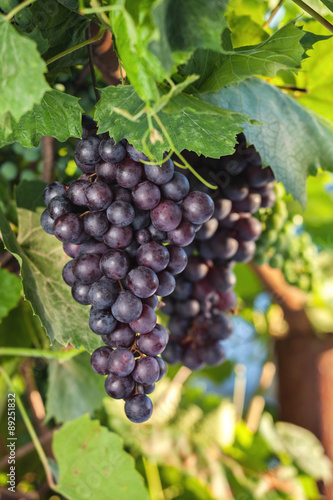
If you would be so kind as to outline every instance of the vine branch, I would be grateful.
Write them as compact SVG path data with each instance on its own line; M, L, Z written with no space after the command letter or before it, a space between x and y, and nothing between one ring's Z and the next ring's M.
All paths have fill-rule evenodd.
M73 349L66 351L54 351L39 349L28 348L2 347L0 350L0 356L6 356L29 357L38 358L53 359L57 359L61 361L65 361L70 359L85 351Z
M333 25L328 21L324 18L317 12L308 5L301 0L292 0L292 1L311 16L321 23L324 26L331 32L333 33Z
M37 0L25 0L25 1L21 3L11 10L8 14L4 16L7 21L9 21L19 12L29 5L35 2Z

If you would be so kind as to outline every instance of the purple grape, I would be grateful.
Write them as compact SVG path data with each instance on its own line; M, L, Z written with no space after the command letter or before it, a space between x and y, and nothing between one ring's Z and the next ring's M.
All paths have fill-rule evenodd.
M225 340L229 338L232 332L232 323L229 317L222 313L217 316L214 316L214 320L213 324L208 327L207 335L210 339L217 340Z
M74 299L74 300L82 305L88 305L90 304L88 296L91 284L84 283L78 280L76 280L73 285L72 288L71 292Z
M234 287L236 283L236 277L234 273L230 269L221 267L219 268L214 268L209 271L208 275L208 279L210 283L217 291L224 292Z
M157 356L155 358L159 365L160 373L159 377L157 381L161 380L165 375L167 370L167 369L166 365L162 358Z
M237 177L235 178L230 178L228 185L223 187L223 192L224 196L228 198L234 202L243 200L249 193L249 188L247 183L244 178Z
M206 363L212 366L215 366L221 364L225 359L225 352L221 342L217 341L218 342L206 344L202 351L203 359Z
M100 263L100 267L103 274L109 278L115 280L120 280L124 278L127 274L130 266L129 258L126 252L122 250L111 249L105 253L101 258Z
M54 220L63 215L69 213L73 211L73 206L71 202L68 198L66 198L63 196L56 196L51 199L51 200L48 206L48 211L50 215Z
M169 327L170 335L170 339L173 340L180 340L184 339L187 335L188 330L189 326L189 322L188 318L185 318L178 315L173 315L170 319L168 326Z
M56 197L57 196L62 196L66 195L66 191L67 191L66 185L58 181L56 181L44 187L43 196L43 200L45 205L48 206L52 198Z
M262 227L261 229L261 224L259 220L253 217L243 217L236 223L235 227L237 234L238 238L246 241L257 240L261 233Z
M53 235L54 233L53 228L54 230L54 224L55 222L51 217L47 209L45 209L42 214L40 220L42 228L46 233Z
M129 188L130 189L137 185L140 181L142 177L142 168L140 164L136 162L131 159L126 159L116 168L116 180L119 185L125 188Z
M149 242L151 240L151 236L149 231L147 229L143 228L135 232L135 238L137 242L141 245L142 245Z
M72 266L73 268L74 260L69 260L71 261L67 262L63 269L62 274L63 279L67 285L71 286L75 283L76 279L75 275L73 273Z
M169 239L172 244L177 245L182 247L190 244L194 240L195 234L195 229L193 225L189 222L183 219L178 226L173 230L167 233Z
M192 283L191 283L182 276L176 279L176 287L173 294L173 297L178 300L184 300L190 296L192 292L193 287Z
M127 399L125 403L125 413L128 419L134 423L142 423L146 421L151 417L153 409L152 403L149 397L143 394L136 394Z
M157 323L155 327L155 329L156 329L162 333L166 341L167 343L169 339L169 334L166 328L163 326Z
M107 335L113 332L117 324L116 320L111 313L107 310L100 310L92 307L90 311L90 315L89 326L91 330L95 333L99 335Z
M244 174L250 186L253 187L258 188L262 187L266 184L275 180L274 173L270 167L263 168L259 165L249 164L244 173Z
M154 357L147 356L142 358L137 359L135 363L135 367L132 373L133 379L137 382L141 384L148 385L156 382L160 374L159 364Z
M115 301L117 297L120 290L120 286L107 279L103 279L97 282L96 282L91 285L89 290L88 297L89 303L93 306L98 309L106 309L110 308Z
M82 216L84 231L91 236L96 237L102 236L106 232L109 227L109 222L107 217L105 213L100 211L90 211L86 213Z
M114 197L114 201L124 201L130 203L132 203L132 199L130 190L118 185L112 187L112 189Z
M79 254L90 253L101 255L102 255L107 251L109 250L109 247L102 242L100 241L96 241L95 239L91 239L91 240L84 243L80 245L80 247Z
M165 241L167 237L167 233L165 231L161 231L154 227L153 224L150 224L147 228L153 241Z
M83 231L83 225L82 221L79 216L73 213L69 213L61 216L55 221L53 231L56 238L63 242L68 243L77 243Z
M104 233L103 240L108 246L115 249L120 248L125 248L131 243L133 235L133 229L129 226L123 227L119 227L112 224L109 229Z
M161 165L151 165L147 164L143 167L147 178L149 180L155 184L159 185L163 185L170 181L174 174L174 164L170 158Z
M176 306L176 310L179 315L185 318L195 318L200 312L200 302L194 299L189 299L183 302L177 302Z
M211 240L211 246L215 249L216 255L224 259L228 259L232 258L235 254L238 248L238 242L235 238L231 237L229 232L225 231L220 231L215 234Z
M99 147L99 154L102 159L106 162L118 163L122 161L126 155L126 150L121 142L115 143L112 137L101 141Z
M152 295L152 296L142 299L142 303L147 305L151 307L154 310L156 310L158 306L159 302L159 300L157 296L156 295Z
M159 283L158 290L157 288L156 294L163 297L168 295L172 293L174 291L176 284L175 279L172 274L166 271L163 271L157 274L157 275Z
M109 347L103 346L98 348L92 353L90 361L92 369L98 374L101 375L106 375L109 373L108 366L108 362L111 352L112 354L112 349Z
M128 155L136 162L140 162L141 160L148 161L149 161L149 158L142 152L137 151L132 144L127 143L126 147Z
M133 371L136 364L134 356L128 349L123 348L119 348L112 351L109 357L109 361L108 366L109 372L114 374L120 377L124 377L130 375Z
M274 191L266 195L262 195L261 206L263 208L272 208L274 205L276 201L276 194Z
M148 267L157 273L165 269L169 262L170 258L169 253L166 247L161 244L157 242L153 241L145 244L140 247L137 253L137 261L140 266L144 266Z
M95 170L98 178L101 181L107 184L111 184L115 182L117 164L108 162L102 162L97 165Z
M87 205L90 210L105 210L112 203L113 195L110 189L106 184L101 181L97 181L92 183L86 188L85 193L87 200Z
M250 192L243 200L239 201L233 202L233 210L239 212L243 212L254 213L260 208L262 199L261 198L261 194L257 193Z
M256 249L256 245L254 241L253 240L249 241L247 241L239 240L239 245L237 251L233 257L233 260L237 262L241 262L245 263L250 261L253 259Z
M157 316L154 310L150 306L143 304L142 308L142 312L138 319L130 323L130 328L137 333L143 334L147 334L152 331L155 326L157 322Z
M135 240L132 240L130 244L124 249L129 256L132 260L136 258L137 252L140 246Z
M67 256L68 256L74 259L75 258L78 256L81 246L82 245L78 245L71 243L63 243L63 249Z
M133 207L130 203L123 201L114 201L108 208L106 212L108 220L114 225L120 227L124 227L130 225L133 221L135 216L135 212Z
M123 323L129 323L138 319L142 312L142 303L140 299L128 291L122 291L118 296L117 300L113 305L111 309L114 316L117 320Z
M85 192L88 186L89 188L90 184L89 181L79 179L73 182L72 182L68 189L67 194L69 198L72 202L74 205L82 207L86 207L88 203L87 200Z
M149 356L156 356L162 353L166 346L167 342L162 332L154 328L153 330L148 333L139 336L137 340L137 345L140 351L141 352Z
M188 179L182 174L175 171L171 180L165 184L161 186L161 191L164 198L169 199L176 202L182 201L188 194L190 189L190 185Z
M154 226L158 229L162 231L171 231L177 227L180 223L182 218L182 214L181 210L178 205L174 202L170 200L162 200L154 209L150 211L151 220Z
M146 298L154 294L157 290L159 286L159 281L157 276L153 270L148 267L144 266L140 266L133 269L128 273L126 280L128 286L132 293L136 296L140 298Z
M181 205L183 211L183 215L185 219L194 224L200 224L205 222L210 219L214 212L214 205L213 201L210 196L206 194L199 191L193 191L184 199Z
M190 281L194 282L202 279L208 274L209 268L205 260L198 256L189 257L187 266L184 272L184 277Z
M201 351L198 350L194 348L190 348L185 351L182 357L182 361L184 365L185 366L192 370L199 370L203 368L205 364Z
M160 201L161 195L160 191L156 184L149 181L144 181L134 187L132 191L132 196L133 200L137 207L143 210L150 210L154 208L158 205Z
M90 165L98 163L100 161L99 148L100 140L96 137L89 137L86 139L78 140L75 152L75 154L79 162Z
M215 207L213 217L220 221L222 220L230 214L232 207L232 201L226 198L219 198L214 201L214 205Z
M144 211L137 208L135 210L135 217L132 223L132 229L136 231L147 227L150 223L150 218L149 211Z
M93 119L93 118L88 115L82 115L82 138L85 139L91 136L95 136L97 132L97 124Z
M170 259L166 271L167 271L174 275L183 272L186 267L188 260L186 253L181 247L174 245L168 245L167 249L169 253Z
M217 230L219 225L219 221L217 219L213 218L202 224L201 228L197 231L195 236L196 240L200 241L204 241L210 239L215 234Z
M78 279L84 283L92 283L98 280L102 277L102 273L99 266L100 260L100 256L93 254L80 254L75 260L73 266L73 273Z
M114 399L122 399L126 398L131 394L135 387L135 383L132 377L130 376L121 377L111 373L105 378L105 390L108 395Z
M78 158L76 154L74 156L74 160L77 167L83 172L87 175L92 174L95 172L95 164L88 164L81 162Z
M119 323L110 335L102 336L103 341L108 345L115 348L122 347L124 348L129 347L132 345L135 339L135 332L126 324L122 323Z
M176 364L181 362L183 351L182 347L178 342L170 340L162 354L162 357L167 363L172 364Z

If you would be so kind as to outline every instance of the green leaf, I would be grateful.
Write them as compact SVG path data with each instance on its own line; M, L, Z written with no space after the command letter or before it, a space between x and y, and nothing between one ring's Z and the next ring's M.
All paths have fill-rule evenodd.
M172 98L165 111L169 112L160 111L158 115L176 148L180 151L185 149L194 151L198 154L217 158L223 155L232 153L234 146L236 134L242 130L242 123L246 120L245 116L212 106L194 96L181 94ZM125 137L139 150L143 150L142 140L150 128L145 113L135 123L116 112L115 108L120 109L133 116L144 108L144 104L131 86L117 87L109 87L103 90L101 98L96 107L95 118L99 124L99 133L109 131L112 137L117 141ZM152 154L160 161L163 157L163 153L171 148L165 139L163 143L148 144ZM162 136L163 135L157 123L153 123Z
M86 500L87 498L121 500L149 500L149 496L144 486L143 479L136 470L133 458L124 451L121 438L116 434L101 426L99 422L91 419L86 415L69 423L64 424L61 429L55 432L52 444L53 451L59 467L60 479L56 490L70 500Z
M28 33L23 34L32 40L36 42L39 53L43 55L47 50L49 47L49 42L42 35L41 31L37 28L35 27L32 31Z
M0 323L2 318L6 317L10 311L16 307L21 297L22 287L20 279L16 275L9 272L5 269L0 269Z
M332 170L333 144L333 125L319 116L304 108L293 99L273 86L259 79L251 79L215 93L200 95L203 99L217 106L244 113L261 123L263 126L255 126L245 123L244 130L248 143L254 145L260 154L264 165L270 165L273 170L278 181L283 183L287 191L304 206L306 201L306 184L307 176L316 173L318 168Z
M0 85L1 89L0 98L0 116L10 112L13 117L17 122L27 111L31 110L34 104L40 102L44 94L49 88L44 77L44 72L46 72L46 66L37 50L35 42L20 35L13 26L0 14L0 65L1 69L0 78Z
M239 16L233 13L227 17L229 26L231 30L231 34L232 42L234 48L243 46L247 45L251 45L258 44L270 37L263 28L248 15Z
M279 70L286 69L295 69L300 67L302 57L304 50L299 41L305 34L291 22L273 34L271 37L259 44L246 47L241 47L230 54L207 53L204 51L197 51L185 69L186 73L190 74L193 73L200 74L201 78L194 85L202 92L214 92L230 84L241 81L253 75L272 76L276 75Z
M40 140L43 135L54 137L62 142L66 141L69 137L81 137L82 133L81 118L83 110L78 103L79 99L64 93L57 90L53 90L49 92L46 92L40 104L35 104L32 111L30 111L23 116L18 123L11 119L11 125L12 131L7 137L0 128L0 147L10 144L14 142L18 142L27 147L37 146Z
M59 423L75 419L86 413L91 414L102 405L102 400L106 395L104 388L104 377L96 374L92 369L90 363L90 354L83 353L62 363L52 359L49 365L49 372L46 407L46 422L53 418Z
M328 189L332 182L332 178L330 174L325 172L316 177L309 177L308 181L307 190L308 200L306 209L303 215L304 223L306 230L310 232L316 243L322 247L328 246L332 246L333 224L333 199L332 195Z
M332 12L333 12L333 0L321 0L328 9Z
M0 228L5 246L19 261L21 268L21 275L25 297L31 304L35 314L39 316L40 320L52 342L56 339L62 346L70 343L79 350L81 346L90 352L101 345L101 338L91 332L88 326L89 320L89 312L87 308L76 303L73 299L69 287L62 281L62 269L68 260L62 249L62 244L54 237L45 233L40 226L40 217L43 210L42 192L45 184L38 181L29 182L23 181L16 190L19 229L17 239L0 209Z

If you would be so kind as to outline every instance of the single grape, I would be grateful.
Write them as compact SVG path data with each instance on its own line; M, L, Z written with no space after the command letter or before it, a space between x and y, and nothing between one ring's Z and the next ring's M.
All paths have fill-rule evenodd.
M73 273L78 279L84 283L92 283L99 280L103 276L99 266L100 262L100 256L93 254L80 254L75 260L73 266Z
M177 227L180 223L182 218L182 214L181 210L178 205L174 202L170 200L162 200L155 208L150 211L151 220L154 226L158 229L162 231L171 231Z
M190 189L190 185L188 179L182 174L175 171L171 180L165 184L161 185L161 191L164 198L169 199L175 202L182 201L188 194Z
M65 195L67 190L66 185L58 181L48 184L45 188L43 192L43 200L45 205L48 206L52 198L56 197L57 196L63 196Z
M165 241L167 237L167 233L165 231L161 231L156 228L152 225L154 224L150 224L147 228L150 234L151 239L154 241L161 241L161 242ZM150 222L150 218L149 216L149 220Z
M211 246L215 249L216 255L223 259L228 259L232 258L235 254L238 248L238 241L231 236L229 232L221 230L214 235L211 241Z
M132 227L134 231L136 231L147 227L150 223L150 218L149 211L144 211L137 208L135 210L135 217L132 223Z
M237 211L238 212L242 212L255 213L261 206L262 199L260 194L258 193L250 192L244 199L239 201L233 202L233 210Z
M53 228L54 230L54 224L55 222L51 217L47 209L45 209L42 214L40 220L42 228L46 233L53 235L54 233Z
M135 363L135 367L132 373L133 379L137 382L141 384L148 385L156 382L159 377L160 373L159 364L154 357L148 356L141 358L137 359Z
M169 339L169 334L166 328L163 326L157 323L155 327L155 329L156 329L162 333L166 341L167 343Z
M178 342L170 340L162 354L162 357L167 363L172 364L176 364L181 362L183 354L183 349L181 345Z
M139 266L139 267L132 269L127 276L126 281L129 288L134 295L140 298L146 298L154 294L157 290L159 286L159 281L157 276L153 270L145 266Z
M96 137L89 137L86 139L78 140L75 152L77 159L81 162L89 165L97 163L100 161L99 148L100 140Z
M166 271L163 271L157 274L157 275L159 283L158 290L157 288L156 295L164 297L170 294L174 291L176 284L175 279L173 275Z
M55 221L53 229L55 235L60 241L68 243L77 243L83 231L83 225L82 221L79 216L73 213L69 213L61 216Z
M130 261L128 256L126 252L122 250L111 249L102 255L100 262L100 267L103 274L109 278L115 280L120 280L124 278L127 274L130 266Z
M72 202L74 205L82 207L86 207L88 203L87 200L85 192L87 188L90 184L88 181L79 179L71 183L68 189L67 194L69 198Z
M171 317L168 325L170 334L170 339L173 340L180 340L184 339L187 335L188 330L189 326L189 319L175 314Z
M110 308L115 301L117 297L120 290L119 284L113 282L108 279L103 279L97 282L96 282L91 285L89 290L88 297L89 303L93 306L98 309L106 309Z
M88 164L81 162L78 158L76 154L74 156L74 160L77 167L83 172L87 175L95 173L95 165L94 163L90 164Z
M143 167L147 178L149 180L155 184L159 185L163 185L170 181L174 174L174 164L170 158L161 165L151 165L147 164Z
M111 184L115 182L116 174L116 169L118 165L115 163L106 162L102 162L97 165L95 170L98 178L101 181L107 184Z
M261 224L259 220L253 217L243 217L235 224L235 229L237 233L237 237L242 240L249 241L258 239L261 233L262 227L261 229Z
M192 370L199 370L203 368L205 364L201 351L195 348L188 348L190 349L186 349L182 357L182 361L184 365L185 366Z
M71 243L63 243L63 249L67 256L68 256L74 259L75 258L78 256L81 246L82 245L78 245Z
M149 242L151 240L151 236L149 231L145 228L144 228L135 232L135 238L137 242L141 245L142 245Z
M189 299L183 302L177 302L176 306L176 310L179 315L185 318L195 318L200 312L200 302L194 299Z
M210 239L216 232L219 226L219 222L217 219L213 218L202 224L201 228L197 231L195 236L196 240L200 241L204 241Z
M213 201L210 196L206 194L199 191L193 191L186 196L181 205L183 211L183 215L185 219L194 224L200 224L207 221L213 215L214 209L214 205Z
M188 258L188 263L184 272L184 277L190 281L194 282L199 280L203 278L208 274L209 268L205 260L201 258L198 256L192 256Z
M222 313L214 317L214 321L208 328L207 335L210 339L219 340L225 340L231 336L232 330L232 323L230 318Z
M105 252L109 250L109 247L106 245L101 241L97 241L94 239L92 239L80 245L79 255L80 254L87 253L91 253L99 255L103 255Z
M48 211L50 215L54 220L61 216L62 215L69 213L73 211L73 206L71 202L68 198L66 198L63 196L56 196L51 199L51 200L48 206Z
M115 348L122 347L124 348L129 347L132 345L135 339L135 332L131 329L129 325L122 323L118 323L116 327L113 332L107 335L102 336L102 340L108 345Z
M161 380L165 375L167 370L167 369L166 365L162 358L157 356L155 358L159 365L160 373L159 377L157 381Z
M126 150L121 142L115 143L112 137L101 141L99 147L99 154L104 161L107 162L117 163L122 161L126 155Z
M159 203L161 198L161 194L159 189L157 185L149 181L145 181L138 184L133 188L132 193L132 197L134 202L139 209L146 210L150 210L156 207Z
M137 151L132 144L127 143L126 148L128 155L136 162L140 162L141 160L148 161L149 161L149 158L142 152Z
M166 271L167 271L174 275L181 273L186 267L188 260L186 253L181 247L174 245L168 245L167 248L169 255L170 259L167 268L166 266Z
M116 185L112 187L114 201L124 201L130 203L132 203L132 199L130 190L118 185Z
M116 173L116 180L119 185L125 188L129 188L130 189L137 185L140 181L142 177L142 168L140 164L136 162L131 159L124 159L121 164L117 166Z
M249 188L245 178L237 177L235 178L231 177L228 184L223 187L223 195L233 201L233 202L243 200L249 193Z
M156 295L152 295L152 296L142 299L142 303L147 305L149 306L154 310L156 310L158 306L159 302L158 298Z
M248 262L252 260L255 254L256 249L256 245L254 241L247 241L239 240L239 245L237 251L233 257L233 260L237 262L244 262L244 263Z
M270 167L263 168L259 165L249 164L244 173L245 177L246 177L248 182L251 187L259 188L270 182L274 181L275 179L274 173Z
M208 276L209 283L218 291L223 292L229 290L235 286L236 282L236 277L234 273L230 269L221 267L219 268L214 268L209 271Z
M142 308L142 312L138 319L130 323L130 328L137 333L143 334L147 334L152 331L155 326L157 322L157 316L154 310L150 306L143 304Z
M216 366L222 363L225 359L225 352L221 342L217 341L217 342L211 344L205 345L204 349L202 350L203 360L208 364L212 366Z
M170 242L175 245L181 246L181 247L189 245L194 240L195 234L195 229L193 225L189 222L183 219L178 226L173 231L168 231L167 235Z
M146 421L151 417L153 409L152 403L149 397L143 394L136 394L127 399L125 403L125 413L128 419L134 423L142 423Z
M107 394L111 397L115 399L122 399L126 398L131 394L135 387L135 383L133 379L130 375L123 377L118 376L112 373L110 373L105 380L105 390Z
M112 313L117 320L123 323L129 323L138 319L142 312L142 303L140 299L128 291L122 291L118 296L117 301L111 306Z
M139 336L137 340L137 345L140 351L141 352L149 356L156 356L162 353L166 346L167 342L162 332L156 329L154 329L148 333Z
M108 366L108 362L111 352L112 354L112 349L109 347L103 346L98 348L92 353L90 361L92 369L98 374L101 375L106 375L109 373Z
M84 231L91 236L96 237L102 236L106 232L109 227L109 222L107 217L105 213L100 211L90 211L86 213L82 216Z
M95 333L99 335L107 335L111 333L116 328L117 322L113 315L107 310L102 310L92 307L90 311L90 315L89 326L91 330Z
M125 248L131 243L133 235L133 231L131 226L119 227L112 224L109 229L104 233L103 237L103 241L110 247L115 249L120 248Z
M133 207L130 203L123 201L114 201L108 208L106 212L108 220L114 225L120 227L124 227L130 225L133 221L135 216L135 212Z
M140 247L137 253L137 261L140 266L145 266L150 268L156 273L161 271L165 269L169 263L170 257L169 253L166 247L161 244L157 242L153 241L154 242L149 242L141 246Z
M176 283L176 287L175 289L172 297L173 297L178 300L184 300L190 296L192 292L193 287L192 283L191 283L182 276L181 277L177 277Z
M108 368L110 372L120 377L124 377L130 375L133 371L136 364L134 356L128 349L122 348L118 348L115 350L113 350L109 357Z
M232 207L232 201L226 198L219 198L214 201L214 205L215 207L213 217L220 221L222 220L230 214Z
M67 262L63 269L62 274L63 279L67 285L71 286L75 283L76 279L75 275L73 273L72 266L73 268L74 260L69 260L71 261Z
M97 181L92 183L86 188L85 193L87 200L87 205L90 210L105 210L112 203L113 195L110 189L106 184L101 181Z
M89 305L90 303L88 296L91 284L84 283L78 280L76 280L73 285L71 290L74 300L82 305Z

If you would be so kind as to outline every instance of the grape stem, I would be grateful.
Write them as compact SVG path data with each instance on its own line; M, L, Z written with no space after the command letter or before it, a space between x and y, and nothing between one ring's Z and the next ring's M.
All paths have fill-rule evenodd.
M0 367L0 371L6 383L13 393L15 393L15 397L16 403L29 434L38 454L43 466L45 472L48 485L51 489L56 490L56 485L53 478L51 469L49 465L48 460L45 453L43 448L40 443L37 435L23 404L18 392L9 376L2 366Z
M79 350L73 349L66 351L55 351L39 349L27 348L3 347L0 350L0 356L6 356L29 357L36 358L55 359L55 358L61 361L65 361L70 359L84 352L84 349Z
M60 53L46 61L46 65L49 65L59 59L77 50L98 40L103 36L106 29L105 27L101 27L97 34L93 37L83 42Z
M16 14L29 5L35 2L37 0L25 0L25 1L21 3L11 10L8 14L4 16L7 21L10 21Z
M97 87L97 81L96 76L93 59L92 45L90 43L87 47L88 56L90 72L94 90L96 101L97 103L100 99L100 95L99 91ZM90 23L86 31L86 38L89 39L91 38L91 34Z
M283 3L283 0L279 0L279 1L276 6L272 10L270 15L262 27L263 29L268 28L270 24L276 15Z
M328 21L324 18L317 12L308 5L301 0L292 0L292 1L311 16L314 18L324 26L331 32L333 33L333 25Z

